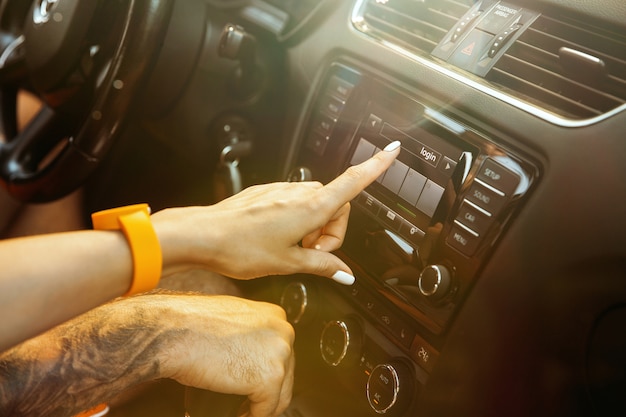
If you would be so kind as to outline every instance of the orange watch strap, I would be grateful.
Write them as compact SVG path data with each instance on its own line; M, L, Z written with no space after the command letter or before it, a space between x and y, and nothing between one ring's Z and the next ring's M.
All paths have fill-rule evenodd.
M74 416L75 417L100 417L105 415L109 413L109 408L107 404L106 403L102 403L90 409L80 413Z
M131 295L151 290L157 286L162 272L162 255L160 245L150 219L150 207L146 204L137 204L97 212L92 214L93 228L99 230L122 230L130 247L133 261L133 276L131 285L125 296Z

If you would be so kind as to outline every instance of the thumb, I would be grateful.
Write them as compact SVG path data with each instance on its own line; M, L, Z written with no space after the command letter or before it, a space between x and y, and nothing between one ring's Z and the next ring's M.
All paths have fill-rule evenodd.
M355 280L352 270L340 259L335 255L331 253L314 249L304 248L300 248L303 261L302 272L326 277L344 285L352 285Z

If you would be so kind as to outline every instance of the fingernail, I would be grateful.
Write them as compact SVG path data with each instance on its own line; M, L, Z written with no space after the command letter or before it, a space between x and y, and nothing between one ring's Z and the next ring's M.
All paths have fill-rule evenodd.
M395 150L402 145L400 141L394 141L390 143L384 148L384 151L391 152Z
M332 279L338 283L345 285L352 285L355 281L355 277L343 271L339 270L332 277Z

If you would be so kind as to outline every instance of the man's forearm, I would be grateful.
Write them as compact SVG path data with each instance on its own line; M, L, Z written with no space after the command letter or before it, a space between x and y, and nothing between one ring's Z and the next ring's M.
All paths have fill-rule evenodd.
M0 355L0 415L21 416L70 416L108 399L123 390L139 383L161 377L159 354L169 336L165 327L156 325L155 312L137 302L127 302L128 306L123 308L115 303L101 307L9 350Z

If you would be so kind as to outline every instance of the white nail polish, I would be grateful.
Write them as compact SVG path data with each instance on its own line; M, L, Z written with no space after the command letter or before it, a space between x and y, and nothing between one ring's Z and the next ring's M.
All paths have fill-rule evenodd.
M332 277L333 280L341 284L346 285L352 285L355 281L355 277L343 271L339 270Z
M390 143L384 148L384 151L391 152L395 150L402 145L400 141L394 141Z

